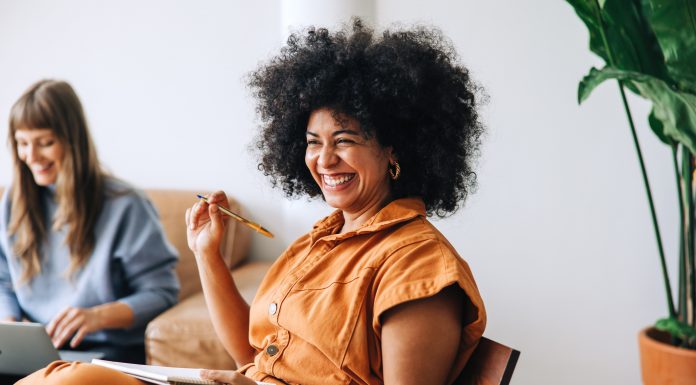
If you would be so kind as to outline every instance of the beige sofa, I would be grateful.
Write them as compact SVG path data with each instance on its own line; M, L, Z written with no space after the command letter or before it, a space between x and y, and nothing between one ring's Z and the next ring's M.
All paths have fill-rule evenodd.
M145 191L158 210L162 224L169 240L179 252L180 256L177 271L181 286L179 303L150 322L146 331L146 347L147 363L155 365L224 369L235 369L235 364L222 346L214 332L204 300L195 260L187 245L184 213L196 200L196 194L201 192L177 190L152 190ZM270 263L266 262L248 262L246 259L253 230L233 220L229 220L221 251L244 298L250 303ZM232 211L240 212L239 204L231 198L228 205ZM4 190L0 185L0 197Z

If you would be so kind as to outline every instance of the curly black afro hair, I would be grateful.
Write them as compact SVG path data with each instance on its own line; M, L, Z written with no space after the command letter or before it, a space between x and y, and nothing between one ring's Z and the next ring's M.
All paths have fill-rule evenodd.
M371 137L375 136L380 145L393 147L402 170L400 178L392 183L392 198L419 196L424 200L428 214L443 217L456 211L477 182L472 166L478 154L483 127L476 112L481 89L470 79L468 70L458 63L455 50L438 29L418 26L409 30L385 31L380 37L356 18L341 31L332 33L322 28L311 28L291 35L281 53L250 75L249 84L259 101L257 109L262 121L262 130L255 144L260 154L259 169L271 178L273 185L282 187L287 196L321 195L321 191L304 162L308 119L312 111L324 107L357 120L364 132Z

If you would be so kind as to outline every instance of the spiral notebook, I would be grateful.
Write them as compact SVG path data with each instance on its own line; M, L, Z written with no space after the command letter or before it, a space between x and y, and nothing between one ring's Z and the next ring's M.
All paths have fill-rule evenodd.
M213 381L204 380L199 378L199 373L201 369L162 367L163 366L142 365L118 362L97 359L93 359L92 363L98 365L120 371L143 381L160 385L220 385ZM258 385L273 385L273 384L262 382L257 382Z

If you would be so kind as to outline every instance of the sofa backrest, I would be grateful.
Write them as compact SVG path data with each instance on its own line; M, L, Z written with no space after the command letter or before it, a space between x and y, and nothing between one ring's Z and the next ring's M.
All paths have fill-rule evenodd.
M162 225L169 241L179 252L180 258L177 268L177 273L181 286L179 297L180 301L202 290L195 259L187 244L185 220L185 213L187 208L191 207L196 200L196 194L201 192L169 189L147 189L146 193L158 211ZM233 220L228 220L226 233L221 246L221 252L228 267L233 268L246 258L250 247L251 232L249 228ZM233 198L229 198L229 208L233 211L241 214L240 205ZM4 191L4 187L0 186L0 197Z
M177 273L180 281L181 289L179 297L182 300L197 292L202 291L195 258L187 245L185 218L186 209L191 207L196 200L196 194L202 193L193 191L162 189L146 189L145 191L157 209L163 226L168 239L179 252L180 257L177 269ZM228 267L233 268L246 258L249 249L251 232L248 227L231 219L227 221L226 231L221 248L221 253ZM228 208L234 212L241 214L240 206L236 200L229 198L229 204Z

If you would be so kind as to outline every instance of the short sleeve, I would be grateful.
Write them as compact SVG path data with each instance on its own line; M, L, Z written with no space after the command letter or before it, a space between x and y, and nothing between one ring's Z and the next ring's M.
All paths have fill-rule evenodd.
M452 284L457 284L464 292L474 307L475 319L469 326L480 325L480 334L485 324L485 313L482 300L468 265L446 244L437 239L427 239L403 246L388 256L377 270L372 291L373 299L373 317L372 321L373 329L377 335L381 335L381 315L388 310L405 302L433 296Z

